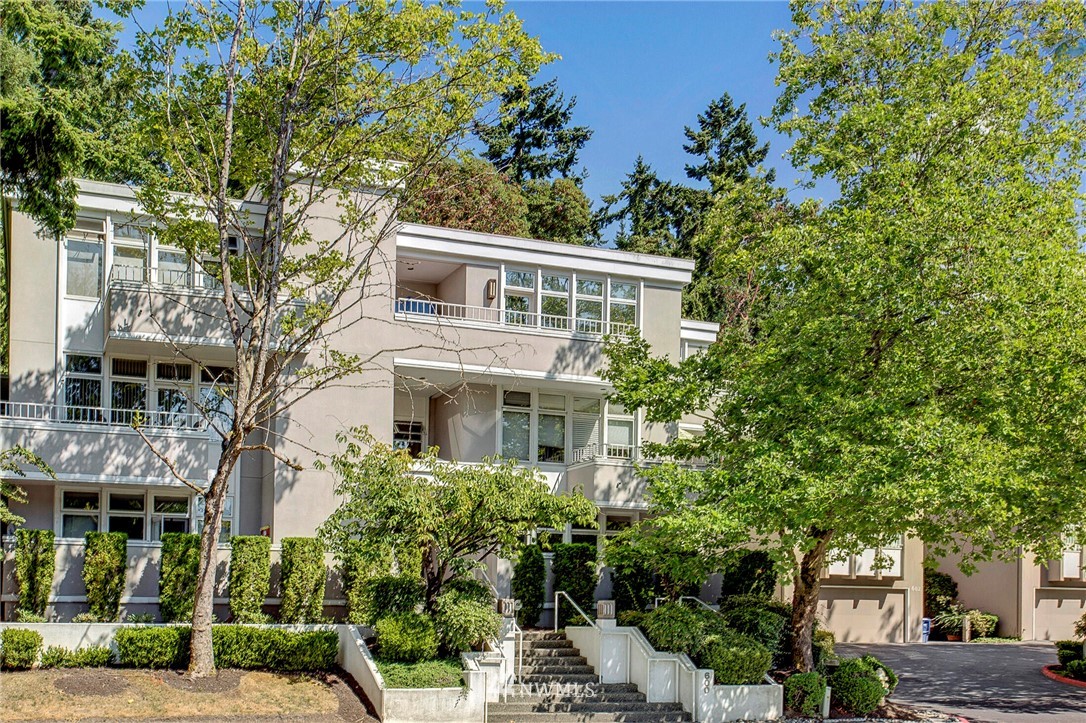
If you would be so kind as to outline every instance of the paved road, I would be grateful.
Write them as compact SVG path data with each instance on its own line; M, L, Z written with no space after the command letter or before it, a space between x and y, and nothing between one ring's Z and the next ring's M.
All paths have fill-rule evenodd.
M1056 663L1055 647L1049 643L982 644L931 643L904 645L838 644L838 655L848 656L874 654L893 668L899 676L900 683L893 697L897 702L958 714L975 723L1086 723L1086 691L1046 679L1039 671L1042 666Z

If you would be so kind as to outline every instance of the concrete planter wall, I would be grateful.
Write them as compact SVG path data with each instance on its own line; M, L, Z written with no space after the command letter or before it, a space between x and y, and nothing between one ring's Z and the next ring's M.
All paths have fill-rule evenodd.
M753 685L714 685L713 670L697 668L687 655L657 652L637 627L618 627L614 621L600 619L596 627L566 627L566 634L600 675L601 683L633 683L649 702L677 702L699 722L704 723L745 720L775 720L783 715L783 687L775 684Z

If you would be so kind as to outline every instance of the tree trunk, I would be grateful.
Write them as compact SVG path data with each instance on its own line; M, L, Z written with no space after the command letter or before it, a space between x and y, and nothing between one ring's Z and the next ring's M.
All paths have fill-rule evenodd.
M816 615L821 583L821 576L833 531L812 528L809 532L810 537L816 540L814 547L803 555L799 569L794 577L793 605L791 624L793 636L792 641L792 655L794 667L801 672L808 672L814 669L813 650L813 631Z
M432 613L436 608L436 602L442 588L446 571L446 566L440 564L437 545L430 544L424 554L422 563L423 569L423 576L426 584L424 608L428 613Z
M217 566L217 550L220 534L224 503L230 475L241 453L233 446L225 446L214 477L205 498L205 508L200 543L200 554L197 575L191 631L189 675L194 678L210 677L216 673L212 643L212 630L213 608Z

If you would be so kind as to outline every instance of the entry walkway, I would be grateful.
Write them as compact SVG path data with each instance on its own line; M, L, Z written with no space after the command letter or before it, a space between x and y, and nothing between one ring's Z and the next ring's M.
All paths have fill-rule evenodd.
M892 699L898 702L960 715L975 723L1086 723L1086 691L1046 679L1040 672L1041 666L1057 663L1054 645L1050 641L1001 644L945 643L913 644L840 644L836 646L838 654L843 657L873 654L888 664L899 675L900 683Z

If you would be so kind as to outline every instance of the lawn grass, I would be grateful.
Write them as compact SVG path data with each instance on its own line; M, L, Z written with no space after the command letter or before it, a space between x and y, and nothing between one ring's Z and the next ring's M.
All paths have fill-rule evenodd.
M161 672L119 669L43 670L5 673L0 684L4 720L78 720L91 718L115 720L131 719L200 718L229 720L233 716L275 719L282 717L321 714L335 716L339 705L336 695L328 686L308 676L257 671L243 673L236 689L220 692L197 692L181 690L164 682ZM118 693L107 695L77 695L64 692L53 684L66 676L105 675L120 677L127 686Z
M383 660L376 658L375 662L387 688L450 688L463 686L462 666L459 658L450 658L412 663L402 663Z
M989 644L1018 643L1022 640L1017 637L980 637L971 639L970 643Z

